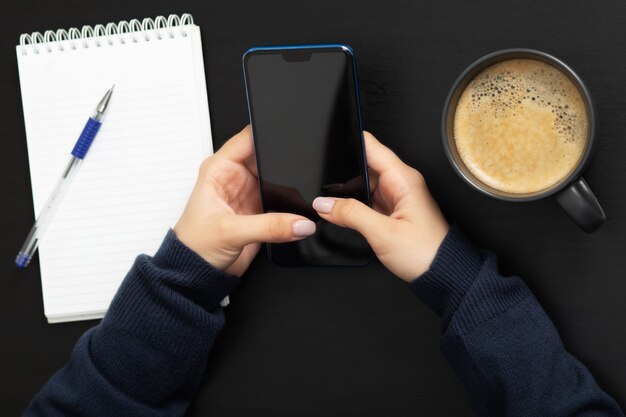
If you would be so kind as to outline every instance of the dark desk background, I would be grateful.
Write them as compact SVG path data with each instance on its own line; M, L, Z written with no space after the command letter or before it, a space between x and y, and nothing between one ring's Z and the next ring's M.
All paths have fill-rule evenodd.
M26 148L14 45L21 33L190 11L202 31L214 143L216 148L247 122L240 56L250 45L344 41L356 50L360 73L365 127L423 173L449 220L460 224L475 243L498 251L503 271L522 275L557 325L568 349L588 366L604 388L626 407L626 167L626 24L626 4L622 1L430 1L363 1L268 2L232 0L223 2L161 1L0 1L0 231L0 402L4 415L17 415L48 377L66 362L77 337L97 322L48 325L44 319L37 261L25 272L13 267L13 257L33 219ZM219 416L273 415L472 416L467 395L438 350L439 320L408 291L407 287L377 263L364 269L296 270L273 267L262 252L234 294L227 315L227 325L210 356L207 375L189 414ZM598 153L585 175L608 214L607 224L592 236L580 232L552 200L523 204L497 202L471 190L451 171L440 144L439 122L443 101L453 80L470 63L487 52L508 47L529 47L547 51L568 62L589 85L599 114Z

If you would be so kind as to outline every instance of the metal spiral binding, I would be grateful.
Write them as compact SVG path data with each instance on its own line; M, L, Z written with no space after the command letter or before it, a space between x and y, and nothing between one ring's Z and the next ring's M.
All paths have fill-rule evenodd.
M19 39L21 55L27 55L29 49L36 54L43 52L51 53L56 45L56 51L74 50L81 48L100 47L104 45L135 43L142 41L161 40L165 37L173 38L177 36L187 37L188 33L184 27L193 24L193 18L190 14L186 13L180 16L172 14L167 17L161 16L154 18L146 18L141 21L137 19L115 23L109 23L105 25L100 24L93 26L83 26L80 30L76 28L52 30L48 30L43 33L35 32L28 34L22 34Z

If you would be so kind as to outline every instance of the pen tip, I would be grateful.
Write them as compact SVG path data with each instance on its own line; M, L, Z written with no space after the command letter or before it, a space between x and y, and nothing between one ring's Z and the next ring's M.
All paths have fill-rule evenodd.
M115 84L113 84L113 85L110 89L110 91L113 91L115 87Z

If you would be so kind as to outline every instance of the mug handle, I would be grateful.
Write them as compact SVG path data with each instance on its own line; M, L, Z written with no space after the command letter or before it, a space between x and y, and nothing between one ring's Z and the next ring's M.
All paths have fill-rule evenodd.
M556 194L555 198L560 205L581 229L588 233L596 231L606 220L606 216L599 202L583 178L579 177L570 185Z

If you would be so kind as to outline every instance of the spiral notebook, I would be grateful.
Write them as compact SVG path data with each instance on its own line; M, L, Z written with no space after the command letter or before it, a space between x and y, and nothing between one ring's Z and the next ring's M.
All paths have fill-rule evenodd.
M191 15L184 14L115 23L22 35L16 48L22 97L35 214L39 213L68 160L71 149L98 100L115 83L115 89L106 118L98 135L39 247L44 312L49 322L57 322L98 318L103 316L121 282L138 254L154 254L167 231L175 222L182 211L194 183L200 161L213 151L199 26L194 25Z

